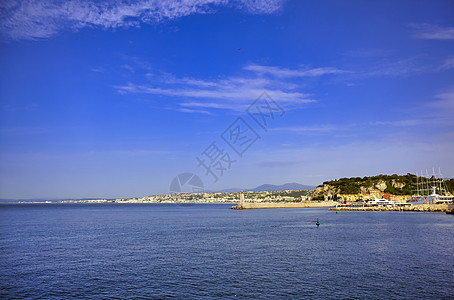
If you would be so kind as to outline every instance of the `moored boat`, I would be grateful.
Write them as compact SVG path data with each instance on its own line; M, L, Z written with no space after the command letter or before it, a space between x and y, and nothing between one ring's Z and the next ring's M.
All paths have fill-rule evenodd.
M415 195L409 200L406 202L413 204L448 204L454 202L454 195L450 193L447 187L446 183L441 174L441 170L439 168L439 173L437 176L433 168L433 174L430 178L426 169L426 176L423 176L423 172L421 170L421 176L418 176L418 172L416 172L417 179L416 186Z

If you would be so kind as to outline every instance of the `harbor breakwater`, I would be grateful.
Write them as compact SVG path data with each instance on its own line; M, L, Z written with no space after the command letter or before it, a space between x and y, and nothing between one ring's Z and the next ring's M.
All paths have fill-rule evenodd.
M449 209L447 204L426 204L402 206L386 207L373 206L357 207L336 207L340 203L333 201L323 201L319 202L309 201L303 201L305 202L289 203L250 203L248 202L231 207L230 209L236 209L240 210L251 209L266 209L289 208L311 208L324 207L328 208L333 211L395 211L418 212L441 212L454 213L454 212Z
M326 207L333 207L339 204L338 202L332 201L322 201L318 202L314 201L305 201L301 202L289 203L291 202L283 203L250 203L248 202L231 207L230 209L266 209L287 208L303 208Z
M420 212L448 212L448 204L421 204L419 205L400 206L386 207L373 206L359 207L337 207L331 208L328 210L345 211L397 211Z

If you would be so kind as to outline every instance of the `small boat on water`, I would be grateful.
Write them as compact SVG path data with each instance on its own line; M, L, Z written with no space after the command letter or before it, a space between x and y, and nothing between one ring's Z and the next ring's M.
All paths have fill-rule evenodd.
M366 206L371 206L388 207L393 207L396 205L395 201L391 201L386 199L377 199L374 195L374 200L366 202Z
M448 204L453 202L454 198L454 196L450 194L444 195L438 195L436 191L437 187L432 187L433 192L428 197L429 203L438 204L444 204L444 203Z

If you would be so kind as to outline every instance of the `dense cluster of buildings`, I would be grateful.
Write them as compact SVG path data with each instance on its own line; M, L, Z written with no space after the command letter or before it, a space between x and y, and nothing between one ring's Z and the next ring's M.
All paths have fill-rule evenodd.
M102 203L238 203L240 196L240 192L233 192L229 193L184 193L164 194L142 197L98 200L64 201L67 202L79 202ZM264 191L258 192L244 191L244 201L254 203L266 203L299 202L314 200L312 198L313 191L308 190L295 195L295 191ZM372 190L368 193L348 194L338 194L334 197L330 197L324 200L336 200L342 203L361 202L368 202L377 199L384 199L398 203L403 203L412 198L410 195L394 195L385 193L378 190Z
M412 196L410 195L397 195L389 194L382 192L378 190L371 190L370 193L347 194L338 194L338 200L344 202L370 201L376 199L376 198L381 199L385 199L391 201L402 203L406 202L412 198Z
M240 192L234 192L232 193L187 193L165 194L137 198L119 199L111 200L111 202L120 203L235 203L239 202ZM252 202L256 203L265 202L298 202L310 200L311 191L308 191L305 195L293 196L289 195L296 191L265 191L257 192L247 191L244 192L245 202Z
M129 198L109 199L63 201L66 202L73 202L108 203L238 203L240 195L240 192L233 192L231 193L182 193L164 194L142 197ZM261 192L245 191L244 194L245 202L250 202L259 203L264 202L268 203L279 202L298 202L311 200L311 195L312 191L298 191L296 194L292 189L287 191L259 191Z

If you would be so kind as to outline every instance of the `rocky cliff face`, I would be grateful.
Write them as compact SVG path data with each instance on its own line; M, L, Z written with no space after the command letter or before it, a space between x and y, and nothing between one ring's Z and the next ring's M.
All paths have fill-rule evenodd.
M376 189L382 192L387 188L386 182L384 180L380 180L374 185L375 189Z
M393 179L392 181L391 179L391 183L394 188L398 188L400 189L406 186L407 185L403 182L398 181Z
M317 187L313 196L314 200L324 200L335 199L337 194L349 194L370 193L373 191L377 191L399 195L410 194L415 185L416 180L416 176L411 174L403 175L395 175L380 175L369 177L365 177L341 178L336 180L328 181Z
M324 184L322 185L317 187L313 195L313 198L316 199L322 199L326 201L331 198L333 198L336 194L340 193L340 189L328 184Z
M326 201L331 199L336 195L342 193L342 192L341 188L335 186L330 184L324 184L317 187L313 195L314 199L323 199ZM387 183L383 180L379 180L372 186L359 186L359 192L357 193L369 193L373 190L379 190L380 192L384 192L387 187ZM402 186L400 182L396 182L396 186ZM405 186L405 184L402 185Z

